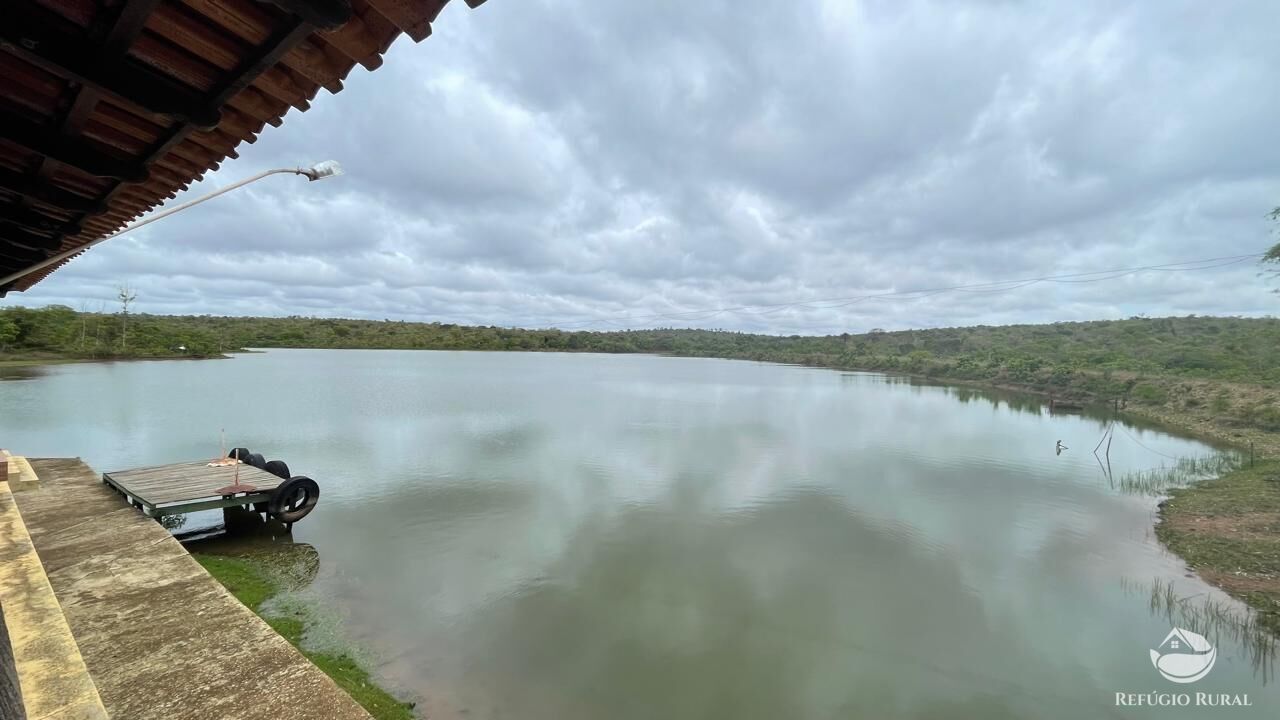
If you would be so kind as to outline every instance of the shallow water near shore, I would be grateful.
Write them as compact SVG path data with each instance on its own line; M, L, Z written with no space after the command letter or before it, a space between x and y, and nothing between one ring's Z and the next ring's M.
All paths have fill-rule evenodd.
M1280 695L1248 634L1231 631L1235 605L1162 550L1151 532L1156 500L1113 480L1214 451L1202 443L1127 424L1112 442L1110 479L1091 454L1107 418L1049 414L1032 398L912 383L886 376L733 361L637 356L444 352L275 350L225 361L53 365L0 381L0 445L33 456L80 456L100 471L213 456L223 427L228 441L281 460L322 484L320 507L293 530L293 541L313 546L317 564L304 596L333 616L344 640L365 649L379 676L418 699L424 715L439 718L777 718L781 717L992 718L1158 717L1173 712L1196 717L1275 717ZM1161 678L1150 657L1175 624L1192 625L1206 602L1228 617L1208 634L1219 654L1210 675L1192 686ZM1116 693L1247 693L1251 707L1173 709L1116 707ZM219 519L193 516L187 529Z

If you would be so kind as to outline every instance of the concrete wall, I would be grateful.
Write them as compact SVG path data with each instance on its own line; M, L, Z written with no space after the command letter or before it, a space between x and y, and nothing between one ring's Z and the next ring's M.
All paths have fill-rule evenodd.
M25 720L26 716L21 699L21 694L13 651L4 617L4 606L0 603L0 718L14 718L14 720ZM10 452L0 449L0 482L7 482Z
M8 482L0 483L0 607L3 611L3 658L5 670L0 675L0 681L12 688L15 675L25 714L11 714L12 707L0 706L0 718L75 718L79 720L104 720L108 717L38 555L13 496L15 478L11 467ZM30 465L22 458L25 473ZM9 696L16 696L17 692L6 690Z
M26 714L23 706L13 651L4 619L4 608L0 605L0 718L19 720L26 720Z

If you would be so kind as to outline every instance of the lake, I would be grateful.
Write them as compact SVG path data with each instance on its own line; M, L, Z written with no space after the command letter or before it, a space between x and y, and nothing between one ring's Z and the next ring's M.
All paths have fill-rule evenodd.
M1091 452L1108 422L1102 417L1050 414L1028 398L917 384L896 377L724 360L631 356L451 352L275 350L224 360L65 365L5 371L0 386L0 445L31 456L81 456L98 471L213 457L225 427L228 446L246 446L321 482L317 511L294 528L293 541L319 559L314 580L295 597L326 619L322 631L362 648L376 674L436 718L917 718L1276 717L1280 693L1232 625L1210 635L1219 655L1210 676L1193 685L1175 685L1156 674L1149 652L1203 603L1229 602L1159 547L1152 530L1156 498L1124 491L1124 474L1214 452L1207 445L1131 424L1114 433L1108 477ZM1115 693L1247 693L1253 707L1213 710L1115 707ZM1155 600L1169 587L1185 602L1171 612ZM191 517L191 528L219 518Z

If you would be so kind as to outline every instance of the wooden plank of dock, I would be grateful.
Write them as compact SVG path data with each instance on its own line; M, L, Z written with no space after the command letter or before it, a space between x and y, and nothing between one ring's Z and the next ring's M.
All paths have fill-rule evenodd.
M237 475L240 483L254 486L259 493L269 493L277 488L283 479L248 464L209 467L206 460L103 473L103 479L150 508L166 504L190 503L219 497L218 490L236 483Z
M79 459L32 460L41 489L14 494L23 519L110 717L134 720L203 720L226 718L241 720L301 720L306 719L369 720L370 716L318 668L214 580L165 529L127 504Z

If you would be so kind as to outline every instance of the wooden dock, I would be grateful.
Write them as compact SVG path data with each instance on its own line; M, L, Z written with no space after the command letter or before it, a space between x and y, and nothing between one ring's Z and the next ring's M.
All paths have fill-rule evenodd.
M237 466L231 465L210 467L207 460L148 467L103 473L102 481L124 496L129 502L149 516L154 517L268 502L276 488L285 480L244 462L238 465L239 484L251 486L255 489L247 493L223 494L221 491L235 484L237 479Z

